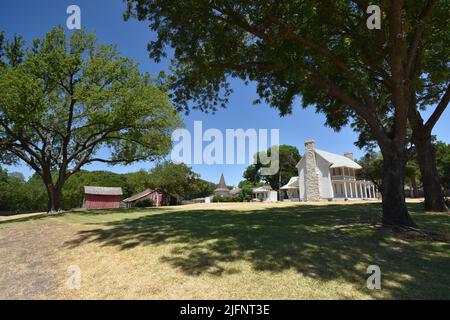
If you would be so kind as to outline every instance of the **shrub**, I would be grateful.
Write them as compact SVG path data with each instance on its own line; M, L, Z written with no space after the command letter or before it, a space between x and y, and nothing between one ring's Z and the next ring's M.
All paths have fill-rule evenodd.
M225 195L223 196L214 196L212 200L214 202L242 202L242 199L240 195Z
M143 199L145 200L138 201L136 202L135 207L140 208L153 207L155 206L155 202L153 200L149 199Z

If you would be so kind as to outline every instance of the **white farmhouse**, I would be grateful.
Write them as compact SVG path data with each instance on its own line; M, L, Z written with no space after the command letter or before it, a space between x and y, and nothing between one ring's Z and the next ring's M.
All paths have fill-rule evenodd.
M286 200L297 201L309 201L349 199L377 199L377 191L375 185L371 182L363 180L357 180L356 175L357 170L361 170L361 166L354 161L352 153L347 153L343 156L316 149L314 141L305 141L305 152L304 156L297 165L298 173L298 177L291 178L289 182L281 188L284 192Z

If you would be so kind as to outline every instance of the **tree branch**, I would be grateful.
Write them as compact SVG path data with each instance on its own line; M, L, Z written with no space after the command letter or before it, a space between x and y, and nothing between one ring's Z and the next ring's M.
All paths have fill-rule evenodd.
M353 96L346 94L345 91L332 81L326 79L322 76L312 67L305 67L310 71L312 78L313 82L327 91L329 95L345 103L353 108L358 115L367 121L371 128L373 133L381 143L387 143L387 136L384 130L382 125L371 109L367 108L363 103Z
M446 90L439 103L433 113L428 120L425 125L425 129L429 131L430 132L432 131L435 125L448 105L450 100L450 85L448 85Z
M419 48L426 25L426 21L431 14L432 9L434 4L435 4L435 0L429 0L426 4L421 13L419 17L419 20L416 26L410 45L408 49L406 70L407 74L407 78L410 78L414 64L414 62L418 54L418 48Z

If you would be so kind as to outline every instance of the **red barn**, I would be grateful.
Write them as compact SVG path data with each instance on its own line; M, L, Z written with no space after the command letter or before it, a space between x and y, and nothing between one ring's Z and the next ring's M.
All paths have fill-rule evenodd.
M100 187L84 186L84 197L83 208L90 209L111 209L120 207L120 203L123 193L121 187Z
M142 192L123 200L123 201L129 209L134 206L137 202L148 199L153 201L156 207L167 205L173 205L177 203L177 199L174 197L168 194L158 190L147 189Z

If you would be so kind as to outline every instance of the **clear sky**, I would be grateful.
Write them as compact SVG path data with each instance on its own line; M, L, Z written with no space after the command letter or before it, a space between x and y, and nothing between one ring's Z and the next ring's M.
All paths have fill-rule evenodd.
M116 44L121 54L140 63L141 70L155 76L162 70L167 69L167 62L157 64L148 58L147 44L153 36L146 23L133 20L125 22L123 16L125 5L122 0L38 0L0 1L0 28L9 38L15 33L22 35L28 43L35 38L41 37L54 26L65 26L67 17L66 10L70 4L80 5L82 17L82 27L90 32L94 32L101 43ZM226 109L219 110L215 115L193 112L184 119L187 128L192 130L194 121L203 121L203 129L216 128L221 130L242 128L267 129L280 129L280 143L294 145L303 153L303 141L314 138L317 148L340 154L351 150L359 158L364 152L357 149L353 144L358 136L348 127L337 133L323 125L325 119L323 115L315 113L313 108L303 110L298 103L292 115L280 118L277 111L264 104L253 106L252 101L257 97L254 84L246 86L240 81L233 81L234 92ZM241 179L246 165L192 165L193 169L205 179L215 182L219 180L221 173L224 173L228 185L237 184ZM152 163L138 163L130 166L116 166L112 167L102 164L94 164L85 168L91 170L108 170L120 173L152 168ZM434 132L440 140L450 143L450 111L446 110ZM8 167L9 170L22 172L29 177L33 172L23 164L17 167Z

